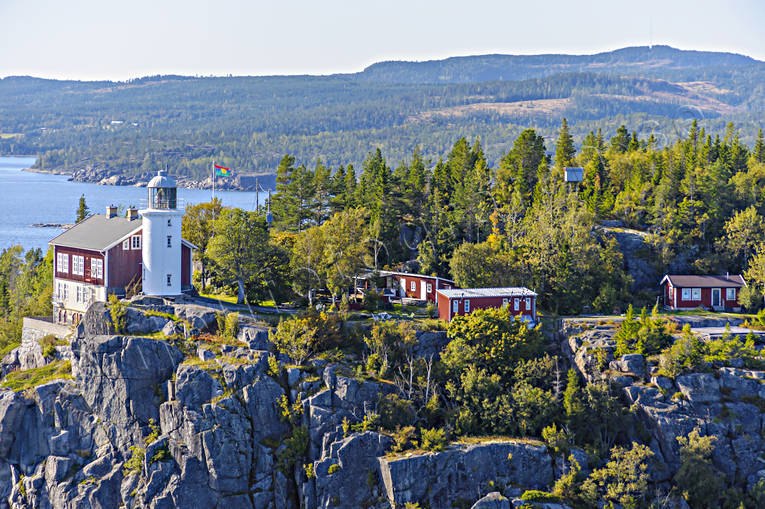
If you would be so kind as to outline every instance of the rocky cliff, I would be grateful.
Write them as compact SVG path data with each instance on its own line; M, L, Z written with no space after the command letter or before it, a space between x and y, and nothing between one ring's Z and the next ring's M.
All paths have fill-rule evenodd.
M398 508L416 502L431 507L505 507L526 488L549 489L554 477L554 464L545 447L535 442L504 440L451 445L443 452L391 454L392 438L379 432L348 430L343 421L356 422L377 405L381 396L397 390L392 384L358 379L339 365L318 359L303 368L289 367L289 359L275 353L268 341L268 328L243 319L237 337L221 343L206 340L204 334L183 340L180 323L195 334L215 329L215 310L188 303L145 301L128 308L125 333L117 334L103 305L94 305L66 344L43 350L32 337L4 360L7 375L0 390L0 508L168 508L172 507L283 508ZM421 338L427 351L439 338L432 333Z

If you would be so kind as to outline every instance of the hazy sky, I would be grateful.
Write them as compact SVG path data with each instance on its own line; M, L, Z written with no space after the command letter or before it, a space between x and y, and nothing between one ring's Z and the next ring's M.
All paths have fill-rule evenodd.
M375 2L351 0L0 0L0 76L19 75L82 79L124 79L146 75L175 73L193 75L323 74L360 71L369 64L383 60L423 60L483 53L593 53L633 45L666 44L685 49L732 51L765 60L765 3L761 0L695 0L581 1L391 0Z

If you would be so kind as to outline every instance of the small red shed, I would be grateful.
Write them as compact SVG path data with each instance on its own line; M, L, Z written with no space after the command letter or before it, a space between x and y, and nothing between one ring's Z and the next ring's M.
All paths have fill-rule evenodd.
M740 289L747 285L741 275L665 275L660 284L663 288L663 296L665 308L672 310L692 309L702 307L719 311L728 310L737 311L741 309L739 301Z
M467 314L476 309L497 308L509 306L511 313L527 321L536 322L536 293L524 287L504 287L502 288L480 288L437 290L439 318L450 322L455 316Z

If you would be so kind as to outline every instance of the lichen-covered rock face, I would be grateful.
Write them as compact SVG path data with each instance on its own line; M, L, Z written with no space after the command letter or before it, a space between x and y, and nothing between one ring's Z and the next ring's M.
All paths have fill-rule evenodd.
M383 456L393 443L392 438L373 432L355 434L331 444L328 454L314 464L315 478L315 498L308 497L305 501L305 507L352 509L375 506L382 494L378 457Z
M183 358L183 354L166 342L147 338L118 336L93 336L75 340L72 346L75 362L72 367L75 380L82 392L83 397L94 413L102 422L111 440L119 450L126 451L129 447L142 439L142 431L151 419L158 420L159 416L158 406L165 398L165 383L173 374Z
M476 492L489 493L492 487L518 485L533 489L548 489L553 480L552 461L544 446L518 442L494 442L464 446L454 446L443 452L393 458L379 458L380 469L388 500L392 507L403 507L407 502L425 504L431 507L447 507L455 500L475 500Z

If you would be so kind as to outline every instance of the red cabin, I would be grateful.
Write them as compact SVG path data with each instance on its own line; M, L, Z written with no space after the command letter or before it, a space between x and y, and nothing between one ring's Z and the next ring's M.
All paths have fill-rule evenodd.
M436 276L403 272L381 270L375 273L373 271L358 278L365 280L364 287L368 289L372 287L372 279L384 280L384 298L401 298L403 297L430 302L437 302L437 290L457 288L454 281Z
M507 287L503 288L481 288L437 290L439 318L450 322L455 316L467 314L476 309L497 308L508 306L511 313L527 321L536 322L536 293L524 287Z
M663 288L663 296L665 308L672 310L694 309L700 307L721 311L725 310L740 311L741 307L739 301L740 289L747 285L741 275L665 275L660 284Z

